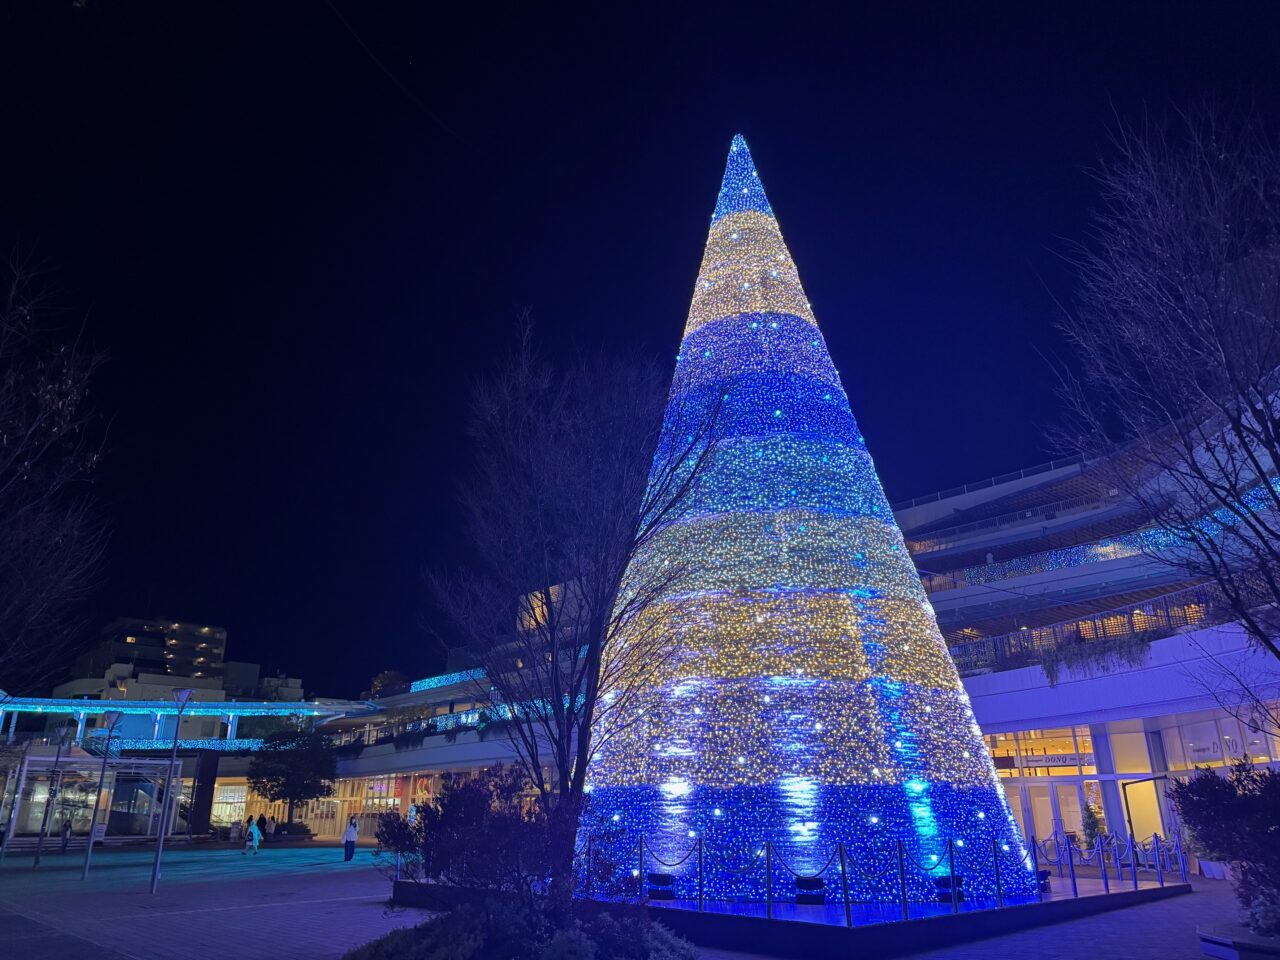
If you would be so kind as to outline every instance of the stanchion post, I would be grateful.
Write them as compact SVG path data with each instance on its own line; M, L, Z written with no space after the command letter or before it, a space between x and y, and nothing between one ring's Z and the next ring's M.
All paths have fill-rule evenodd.
M697 851L698 879L698 912L704 911L704 854L703 839L700 835L697 841L698 847Z
M997 839L993 837L991 843L993 855L994 871L996 887L997 909L1003 908L1004 904L1003 900L1002 879L999 851L999 844Z
M1038 845L1034 834L1032 834L1030 840L1030 847L1033 872L1038 901L1043 902L1043 890L1041 884L1040 873L1038 863Z
M1178 862L1181 882L1185 884L1188 882L1186 857L1182 849L1181 840L1181 833L1179 831L1175 833L1175 851Z
M1158 884L1163 888L1164 882L1162 856L1159 833L1155 833L1152 838L1153 848L1153 855L1155 863Z
M1101 834L1096 841L1096 846L1101 875L1104 887L1104 895L1110 892L1109 882L1105 854L1105 845Z
M1078 891L1073 859L1074 844L1068 841L1065 844L1067 852L1067 861L1073 898L1078 898Z
M1135 836L1129 836L1130 860L1132 887L1135 891L1138 889L1137 853L1138 843Z
M638 887L638 902L643 903L645 887L644 878L644 843L643 836L641 836L638 843L638 871L637 875Z
M766 898L766 917L772 919L772 870L771 841L766 840L765 845Z
M847 927L852 927L851 908L847 878L847 871L845 847L843 842L839 842L838 847L842 887L842 896L844 907L845 918Z
M904 846L903 839L897 839L897 853L902 913L902 919L905 921L910 919L909 914L909 905L906 880Z
M955 867L954 848L954 839L948 839L948 855L949 885L950 889L952 913L958 913L958 901L956 885Z
M1062 863L1063 859L1061 845L1056 830L1053 836L1055 845L1056 865L1060 880L1064 876Z

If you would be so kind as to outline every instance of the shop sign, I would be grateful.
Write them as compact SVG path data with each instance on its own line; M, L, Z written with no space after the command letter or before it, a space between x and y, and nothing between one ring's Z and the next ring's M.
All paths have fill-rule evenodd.
M1066 767L1076 767L1082 765L1090 766L1096 762L1093 754L1080 755L1073 753L1071 754L1055 754L1028 756L1023 758L1024 766L1057 768Z

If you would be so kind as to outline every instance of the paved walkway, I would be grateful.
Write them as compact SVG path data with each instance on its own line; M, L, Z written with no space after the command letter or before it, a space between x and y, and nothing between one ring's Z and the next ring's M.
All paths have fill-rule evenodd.
M90 881L79 881L83 853L47 856L39 870L32 871L29 856L8 858L0 872L0 956L71 960L336 960L349 950L394 929L422 922L426 914L388 909L389 882L374 869L369 848L358 850L356 862L344 863L337 847L265 848L257 858L233 850L178 848L167 854L160 890L154 897L148 891L152 853L145 850L96 852ZM1234 898L1226 882L1197 881L1194 894L918 955L916 960L988 960L993 957L1024 957L1046 960L1192 960L1201 956L1195 926L1230 921L1236 912ZM748 955L704 950L703 960L756 960Z
M1236 901L1228 883L1221 881L1193 880L1195 893L966 944L912 955L911 960L991 960L995 958L1026 958L1030 960L1203 960L1195 927L1229 922L1235 919ZM709 950L701 951L702 960L768 960L754 955Z
M311 847L272 850L268 845L256 858L233 850L179 848L167 853L160 888L154 897L148 892L153 851L96 851L89 881L80 881L83 853L46 856L38 870L32 871L30 857L7 857L0 874L0 955L65 960L200 960L226 957L239 960L336 960L349 950L394 929L423 921L424 913L388 909L389 882L373 868L370 849L360 849L354 862L343 863L341 848Z

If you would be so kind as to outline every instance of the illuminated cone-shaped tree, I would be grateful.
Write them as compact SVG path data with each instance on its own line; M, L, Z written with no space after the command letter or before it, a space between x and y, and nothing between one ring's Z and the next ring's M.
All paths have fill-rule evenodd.
M744 140L734 137L677 361L670 409L718 408L714 458L692 504L634 562L638 564L686 563L691 571L649 611L669 634L673 656L602 734L589 772L590 812L583 829L626 878L640 870L639 838L645 842L645 871L664 871L702 839L707 897L764 896L764 841L769 841L779 890L795 891L783 867L813 873L826 865L829 891L838 881L837 843L845 844L854 899L883 900L899 897L898 839L912 898L935 899L953 857L969 898L995 896L995 854L1001 854L1001 891L1013 900L1034 890L1024 849L970 705L896 523ZM678 896L694 896L694 856L674 872Z

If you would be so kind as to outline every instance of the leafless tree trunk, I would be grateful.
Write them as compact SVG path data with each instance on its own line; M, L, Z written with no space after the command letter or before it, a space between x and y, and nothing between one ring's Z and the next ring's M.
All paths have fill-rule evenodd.
M93 587L105 542L105 528L92 510L86 478L101 454L87 401L89 383L102 358L84 348L74 336L69 341L50 323L48 303L36 287L40 276L15 262L0 308L0 545L0 689L12 694L37 692L65 662L83 632L78 607Z
M1280 603L1280 497L1276 475L1280 459L1280 379L1280 155L1251 120L1225 124L1212 108L1200 107L1167 125L1124 126L1116 134L1115 155L1095 171L1104 200L1095 218L1092 239L1076 255L1081 281L1078 299L1062 327L1078 351L1080 374L1066 378L1064 392L1072 420L1059 438L1063 446L1097 460L1107 482L1150 514L1155 526L1141 536L1144 551L1183 572L1188 581L1216 581L1256 647L1280 659L1280 648L1265 612Z
M687 564L632 564L662 527L681 518L709 463L720 401L698 408L666 408L666 379L653 362L592 357L557 371L535 354L526 324L520 347L498 373L475 389L471 425L477 460L461 494L476 563L471 569L432 579L434 595L485 672L477 696L493 704L548 814L559 865L553 880L553 901L566 903L572 891L572 851L590 756L629 714L628 703L672 656L671 639L649 611L688 571Z

